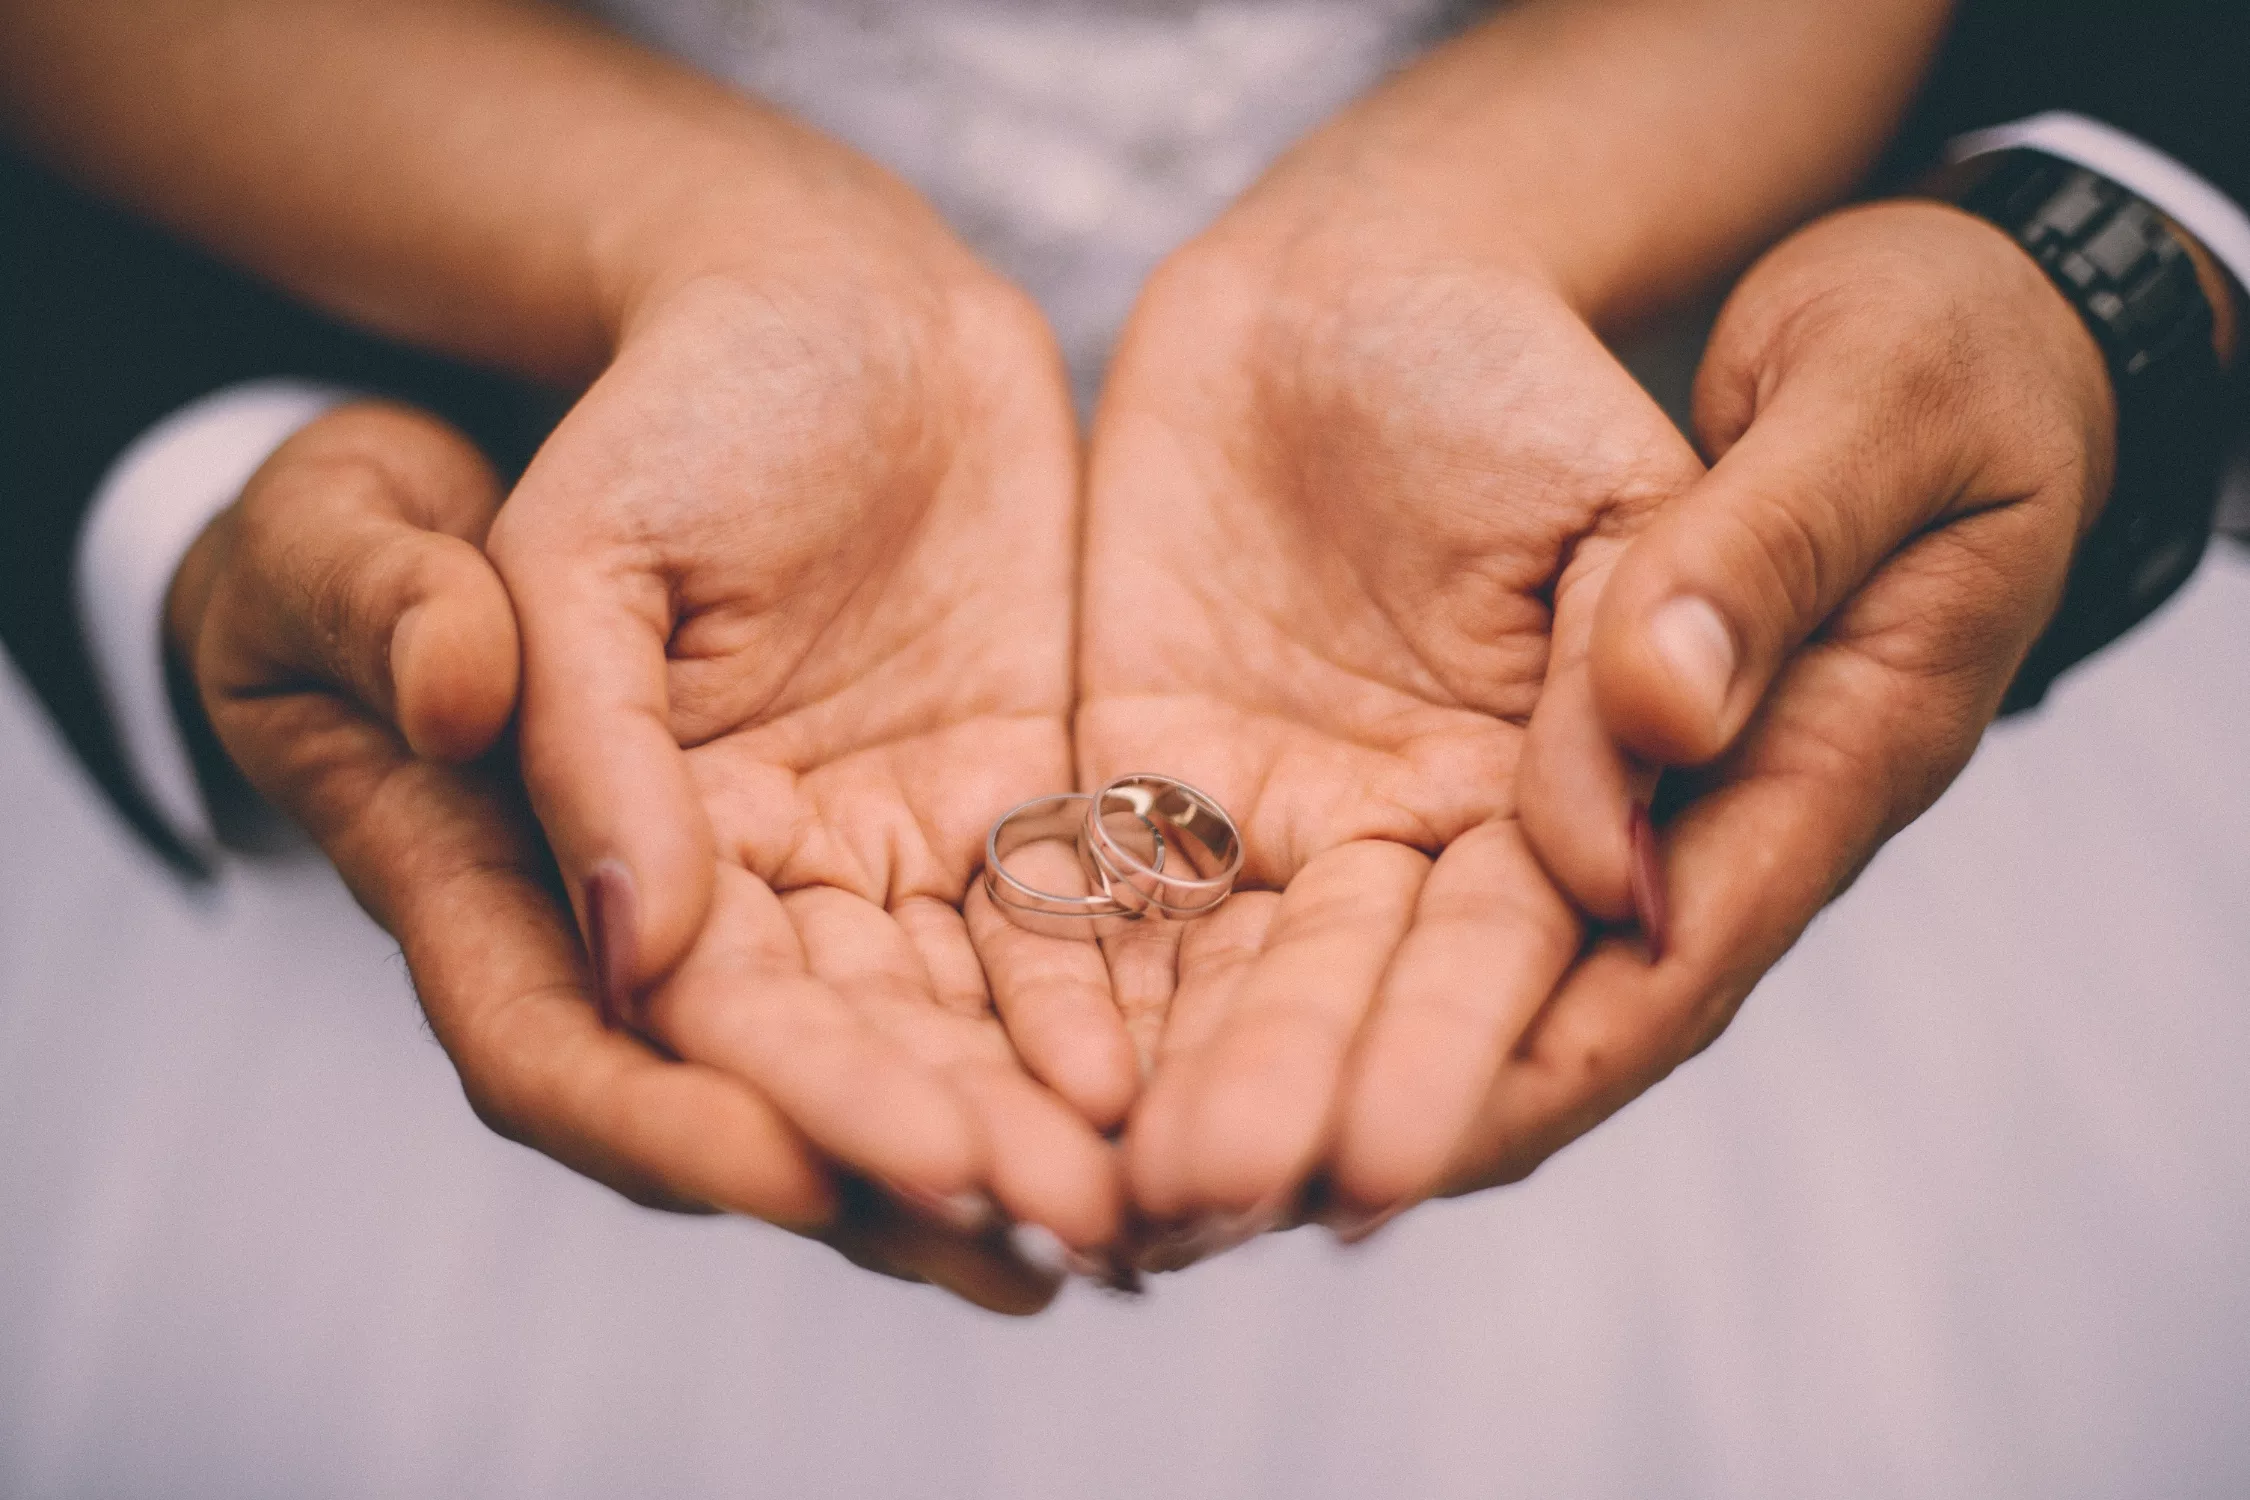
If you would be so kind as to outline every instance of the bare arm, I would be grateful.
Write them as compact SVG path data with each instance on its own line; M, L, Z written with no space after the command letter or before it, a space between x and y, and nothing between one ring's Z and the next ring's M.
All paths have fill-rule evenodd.
M103 193L328 308L394 336L540 378L581 382L603 367L634 307L696 272L739 266L747 243L798 233L808 201L879 202L910 221L927 211L862 161L781 117L550 6L490 0L0 0L0 122L33 150Z
M1353 232L1387 231L1413 244L1413 254L1527 255L1581 313L1606 326L1663 303L1746 261L1792 224L1847 192L1884 146L1936 51L1951 7L1946 0L1888 0L1860 6L1811 6L1796 0L1528 0L1440 49L1310 137L1243 205L1251 222L1282 224L1284 234L1334 222L1339 201L1357 204Z

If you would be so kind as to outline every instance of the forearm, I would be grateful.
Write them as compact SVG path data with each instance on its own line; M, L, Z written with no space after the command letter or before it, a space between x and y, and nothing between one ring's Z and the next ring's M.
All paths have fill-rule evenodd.
M923 212L906 191L845 151L693 74L549 8L495 0L185 0L0 0L0 97L9 127L41 153L102 192L329 308L391 335L549 380L577 381L600 369L636 306L665 284L805 237L809 202L842 197L914 220Z
M1340 189L1368 206L1371 219L1437 254L1526 259L1597 323L1613 323L1672 300L1745 260L1796 220L1846 192L1874 160L1906 108L1946 26L1947 0L1887 0L1860 6L1807 5L1801 0L1527 0L1430 55L1308 139L1245 205L1291 234L1313 227Z

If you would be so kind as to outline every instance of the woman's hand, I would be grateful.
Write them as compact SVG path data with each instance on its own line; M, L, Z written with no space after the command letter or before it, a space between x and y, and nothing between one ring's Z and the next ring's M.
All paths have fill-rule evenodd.
M1113 1153L1096 1130L1120 1120L1138 1079L1093 946L1030 939L992 914L971 888L992 819L1013 803L1066 787L1077 453L1063 369L1036 309L973 262L918 201L865 165L841 170L818 214L741 239L741 258L650 289L629 312L619 354L546 443L494 525L488 549L513 598L523 639L524 777L588 939L607 1011L684 1058L725 1069L757 1086L820 1148L948 1224L975 1229L998 1211L1091 1250L1116 1236L1121 1206Z
M308 828L370 914L399 940L433 1031L454 1062L472 1106L490 1126L647 1205L744 1213L825 1239L863 1265L938 1283L984 1305L1021 1313L1045 1304L1058 1283L1053 1266L1030 1266L994 1238L979 1240L895 1211L841 1176L761 1090L725 1069L665 1057L599 1022L585 960L506 748L495 751L515 705L519 638L506 592L479 550L499 500L495 478L468 442L434 420L399 408L360 404L323 416L281 449L190 551L168 600L170 643L192 672L212 726L235 763L261 792Z
M1586 924L1541 868L1518 820L1517 764L1550 667L1554 613L1615 555L1620 537L1703 474L1687 442L1551 288L1518 266L1299 240L1191 252L1152 284L1127 333L1099 417L1092 464L1079 742L1085 785L1131 769L1173 773L1213 793L1241 822L1249 861L1240 892L1214 915L1180 927L1175 970L1135 941L1115 948L1120 993L1156 1064L1125 1141L1132 1195L1158 1235L1149 1263L1173 1264L1293 1217L1316 1172L1344 1216L1374 1216L1441 1187L1509 1056L1580 950Z

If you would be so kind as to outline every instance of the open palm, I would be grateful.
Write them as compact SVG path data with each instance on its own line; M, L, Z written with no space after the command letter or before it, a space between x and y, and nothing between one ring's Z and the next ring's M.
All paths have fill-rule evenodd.
M974 270L874 290L834 273L802 292L786 282L690 285L649 320L541 453L495 527L490 550L517 603L525 647L522 735L526 780L597 950L638 1026L677 1054L744 1075L823 1150L932 1218L971 1231L998 1206L1082 1246L1114 1233L1118 1195L1110 1152L1083 1116L1028 1074L993 1008L1025 996L1040 1016L1026 1031L1095 1110L1121 1111L1131 1065L1100 986L1048 983L1058 956L965 900L996 812L1065 783L1076 456L1064 379L1037 314Z
M1153 285L1123 343L1093 447L1078 752L1088 785L1125 770L1164 770L1204 787L1235 812L1249 851L1242 892L1211 918L1179 928L1176 965L1118 956L1120 992L1156 1066L1127 1136L1133 1199L1158 1228L1157 1260L1199 1254L1294 1215L1316 1171L1358 1205L1405 1202L1438 1186L1504 1058L1582 947L1584 921L1544 875L1517 826L1514 778L1526 722L1548 681L1557 612L1586 613L1617 534L1703 472L1692 450L1578 318L1542 287L1484 267L1369 268L1298 296L1287 271L1257 275L1194 252Z

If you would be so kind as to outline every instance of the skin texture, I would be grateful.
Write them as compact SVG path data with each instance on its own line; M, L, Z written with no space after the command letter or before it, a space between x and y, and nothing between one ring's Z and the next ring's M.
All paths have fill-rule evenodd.
M1066 783L1075 455L1063 372L1034 311L960 258L950 282L928 272L944 247L859 285L832 264L819 282L698 280L634 328L622 355L548 441L494 527L489 551L516 605L524 643L523 768L534 806L573 888L606 862L620 862L640 896L638 968L626 1006L671 1051L733 1071L765 1089L825 1151L913 1199L984 1195L1082 1248L1114 1239L1119 1207L1108 1151L1093 1127L1119 1118L1133 1084L1132 1060L1103 996L1054 990L1051 958L969 897L988 825L1004 808ZM1075 1104L1033 1081L1015 1048ZM1014 1046L999 1021L1023 1015Z
M1515 770L1547 670L1553 598L1575 598L1617 546L1611 538L1701 476L1690 446L1554 292L1503 270L1361 265L1332 282L1327 262L1237 279L1234 266L1183 263L1150 292L1125 340L1098 423L1092 470L1079 738L1085 780L1160 765L1214 794L1241 823L1250 857L1240 891L1216 915L1180 930L1174 987L1120 973L1121 999L1157 1063L1126 1140L1134 1202L1159 1226L1244 1214L1287 1215L1308 1175L1327 1158L1348 1056L1364 1034L1366 1095L1333 1167L1351 1200L1387 1204L1434 1188L1507 1052L1578 952L1585 926L1541 871L1516 817Z
M1368 296L1371 325L1252 364L1297 373L1232 429L1279 434L1270 451L1237 444L1228 471L1192 440L1193 410L1139 412L1108 432L1142 438L1096 457L1089 579L1118 577L1143 597L1166 575L1205 580L1197 604L1225 652L1089 634L1081 743L1097 758L1152 723L1186 743L1220 738L1182 725L1226 719L1226 742L1254 752L1205 772L1240 795L1278 897L1250 897L1183 941L1155 1074L1126 1141L1135 1200L1162 1223L1184 1223L1192 1254L1310 1211L1357 1238L1420 1196L1514 1181L1704 1047L1805 923L1962 768L2059 593L2072 546L2106 492L2113 422L2106 373L2077 316L2006 237L1952 209L1909 202L1841 213L1781 245L1734 293L1699 377L1699 435L1718 463L1709 475L1592 355L1570 363L1567 319L1535 289L1489 280L1470 298ZM1682 710L1680 676L1648 658L1646 618L1686 586L1715 601L1747 649L1744 720L1662 833L1672 941L1658 964L1629 932L1583 940L1578 911L1629 913L1627 819L1654 758L1709 760L1651 732L1711 729ZM1145 520L1138 495L1193 493L1181 474L1250 472L1283 451L1257 512L1280 517L1263 547L1197 545L1195 571L1146 547ZM1381 790L1388 820L1338 827L1335 798L1279 803L1271 766L1290 757L1329 763ZM1303 393L1367 393L1371 420ZM1435 743L1475 752L1419 770ZM1180 459L1168 485L1149 482L1163 456ZM1274 574L1243 585L1237 557ZM1274 599L1322 601L1292 615Z
M1745 287L1705 369L1700 458L1610 360L1598 336L1723 274L1850 185L1889 134L1944 22L1934 0L1825 11L1788 0L1548 0L1513 8L1412 68L1316 134L1153 282L1121 348L1083 478L1046 332L895 180L807 130L545 8L483 0L91 0L81 7L0 4L5 110L19 132L85 179L334 309L412 339L588 389L505 507L426 508L445 486L373 463L391 507L261 502L208 536L174 598L216 724L253 779L306 821L401 944L474 1101L504 1129L645 1199L718 1205L821 1231L854 1255L1020 1311L1052 1291L978 1227L991 1205L1090 1250L1124 1234L1128 1185L1149 1262L1176 1264L1313 1209L1357 1233L1422 1196L1519 1176L1707 1040L1814 910L1955 771L2047 608L2086 500L2105 486L2100 383L2031 273L1956 225L1769 262ZM1010 802L1133 768L1179 772L1242 816L1254 858L1243 893L1213 919L1095 948L1014 930L972 888L984 826ZM1721 604L1748 666L1723 706L1701 715L1648 659L1646 618L1686 580ZM1657 965L1632 932L1630 811L1662 764L1711 763L1658 840L1671 940ZM491 745L518 694L523 775L566 900L600 958L590 972L506 777L446 767ZM1993 408L1954 398L1959 369L2049 398ZM473 945L432 916L474 898L495 915ZM1124 1170L1097 1134L1127 1118Z
M380 330L585 392L488 537L505 582L475 585L521 617L522 767L574 917L602 889L599 963L570 979L669 1056L732 1070L883 1220L910 1219L926 1245L911 1270L1020 1311L1054 1286L983 1244L1004 1211L1081 1246L1111 1238L1121 1210L1113 1154L1089 1122L1121 1112L1134 1070L1113 1010L1074 1013L1040 952L978 956L969 933L987 916L965 897L984 823L1009 802L1066 781L1076 446L1052 341L1021 300L977 266L914 194L870 162L721 86L549 7L498 0L174 0L128 5L0 6L6 117L19 135L80 178L332 309ZM517 693L515 627L428 611L401 619L398 650L474 682L467 720L385 697L378 673L322 679L431 754L487 744ZM542 1088L471 1090L510 1130L577 1164L625 1154L640 1115L585 1112L610 1076L558 1032L515 1035ZM435 1017L503 944L523 972L558 973L544 935L482 930L483 947L409 939L402 905L429 828L413 822L338 854L402 941ZM262 588L298 602L248 635L258 655L288 660L290 632L353 616L336 597L354 530L338 515L306 511L306 531L242 553L218 598ZM642 1139L636 1159L671 1195L802 1223L810 1209L700 1188L683 1111L672 1163ZM328 751L230 737L254 775ZM1077 1105L1033 1078L991 1006L1035 1013L1023 1051ZM458 797L414 804L416 820L455 806L470 849L498 848ZM341 659L382 661L390 622L379 633L327 649ZM309 578L289 566L308 550L339 565ZM942 586L982 570L974 595ZM475 1046L464 1076L490 1072Z
M1613 901L1624 872L1602 837L1623 805L1617 788L1636 766L1691 765L1690 800L1663 834L1680 950L1655 969L1637 968L1612 947L1590 952L1527 1037L1454 1165L1458 1188L1516 1178L1710 1042L1763 972L1890 837L1928 807L1967 762L2015 671L2058 602L2071 551L2106 499L2113 461L2115 409L2097 348L2070 306L2003 233L1947 206L1902 201L1849 210L1812 225L1768 254L1731 296L1698 373L1696 430L1715 467L1617 558L1589 621L1585 688L1543 699L1525 751L1525 824L1549 869L1591 906ZM1716 706L1697 699L1652 651L1649 623L1658 607L1685 594L1711 600L1739 644L1740 676Z
M1934 6L1855 14L1853 34L1807 25L1803 11L1621 6L1514 9L1427 58L1311 137L1151 283L1124 337L1093 437L1078 718L1081 783L1161 765L1214 792L1243 819L1252 858L1244 892L1209 922L1111 947L1117 998L1153 1073L1125 1140L1146 1265L1177 1265L1309 1212L1356 1236L1425 1194L1477 1177L1462 1157L1526 1035L1601 924L1629 918L1630 803L1652 780L1609 743L1585 668L1600 585L1626 539L1704 474L1700 458L1607 353L1597 333L1692 290L1847 180L1879 145L1943 18ZM1576 698L1575 728L1606 794L1602 829L1573 825L1615 896L1557 887L1523 825L1517 773L1535 707ZM1581 1075L1534 1098L1525 1133L1581 1108L1604 1071L1590 1054L1559 1066ZM1755 170L1711 176L1747 139L1771 146ZM1647 949L1630 933L1592 948L1646 968ZM1796 105L1818 87L1833 106L1814 119ZM1749 867L1776 890L1805 872ZM1591 90L1618 108L1579 109Z
M1357 1238L1424 1195L1518 1179L1714 1039L1756 980L1886 839L1931 803L1964 764L2059 594L2070 551L2107 489L2114 416L2100 359L2074 312L2005 236L1951 208L1905 202L1834 215L1776 249L1729 301L1698 380L1699 437L1718 463L1709 474L1550 295L1502 277L1454 285L1426 269L1393 283L1362 265L1350 297L1288 296L1235 342L1203 338L1219 374L1140 387L1122 364L1095 459L1082 751L1095 762L1226 745L1193 771L1242 810L1262 884L1180 944L1176 989L1149 1002L1160 1062L1126 1139L1134 1200L1159 1224L1159 1265L1312 1212ZM1712 600L1744 643L1741 716L1714 731L1647 647L1649 615L1685 589ZM1579 913L1629 915L1629 813L1655 764L1711 761L1660 838L1672 940L1659 963L1635 935L1586 928ZM1111 583L1177 629L1102 633ZM1127 352L1175 368L1191 351L1139 328ZM1222 524L1196 507L1198 492L1231 493ZM1213 326L1209 307L1159 326Z
M662 1053L599 1023L586 961L506 749L487 754L506 728L514 697L517 632L505 590L479 550L500 499L495 478L466 441L430 417L364 404L335 410L281 448L190 552L167 603L171 644L191 665L213 728L251 783L311 832L369 913L400 941L433 1031L457 1067L472 1108L490 1126L651 1207L749 1214L825 1240L869 1269L934 1282L996 1311L1033 1312L1055 1293L1056 1270L1024 1263L990 1235L965 1234L868 1190L809 1140L774 1098L736 1070Z

